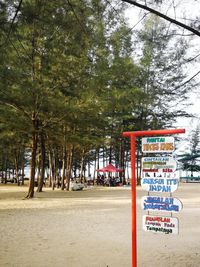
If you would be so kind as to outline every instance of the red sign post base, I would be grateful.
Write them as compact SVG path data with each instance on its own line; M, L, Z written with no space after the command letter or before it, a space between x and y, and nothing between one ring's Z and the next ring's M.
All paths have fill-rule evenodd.
M131 183L131 189L132 209L132 267L137 267L137 227L136 218L137 220L136 211L136 184L137 186L135 171L136 163L135 165L136 159L135 153L136 151L136 137L152 136L157 135L169 135L176 134L185 133L185 129L166 129L164 130L153 130L143 131L127 132L123 132L123 136L126 137L130 137L131 141L131 178L132 176Z

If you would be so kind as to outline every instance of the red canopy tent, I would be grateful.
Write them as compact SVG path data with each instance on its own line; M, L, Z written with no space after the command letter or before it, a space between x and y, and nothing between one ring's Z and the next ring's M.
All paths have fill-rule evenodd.
M102 172L123 172L123 170L121 169L116 168L114 165L110 164L107 165L107 166L100 169L98 169L95 171Z

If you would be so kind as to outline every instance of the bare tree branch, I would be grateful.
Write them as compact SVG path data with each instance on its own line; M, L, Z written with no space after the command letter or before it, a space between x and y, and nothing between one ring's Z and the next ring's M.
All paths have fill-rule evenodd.
M9 30L8 35L9 36L12 30L12 28L14 24L16 18L18 14L18 13L20 10L22 3L23 0L20 0L15 13L11 23L11 25Z
M87 35L87 31L81 21L76 13L76 12L73 6L69 0L67 0L67 2L73 13L79 25L85 34Z
M16 19L21 7L22 3L23 0L20 0L15 12L15 13L12 19L8 33L6 37L6 39L4 43L0 45L2 46L6 44L7 40L11 39L10 38L10 35L12 31L12 30L15 20Z
M1 101L0 100L0 105L5 105L19 112L23 113L24 116L30 120L31 120L31 118L28 112L26 111L22 108L12 103Z
M172 18L168 17L170 16L165 15L162 13L158 11L147 6L141 4L135 1L129 0L123 0L121 1L126 2L143 9L148 11L162 18L163 18L168 21L185 29L200 37L200 32L193 28Z
M198 71L198 72L188 79L188 80L174 88L174 90L180 89L179 88L184 86L192 80L197 76L200 74L200 71ZM198 86L198 83L197 84Z

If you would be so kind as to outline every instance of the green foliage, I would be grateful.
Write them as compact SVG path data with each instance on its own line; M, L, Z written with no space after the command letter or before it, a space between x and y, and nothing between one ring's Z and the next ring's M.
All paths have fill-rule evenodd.
M185 65L184 57L186 54L187 44L180 38L173 38L173 32L170 32L166 27L165 23L160 20L159 18L152 15L145 22L144 30L139 33L138 45L139 43L141 48L140 65L140 85L143 89L145 95L142 107L143 116L142 120L148 122L145 129L152 128L170 127L178 116L188 116L184 111L184 106L187 102L188 94L192 88L192 84L188 84L182 85L183 81L187 75L184 71Z
M188 148L189 152L183 155L179 155L181 163L182 161L183 166L183 170L186 170L191 172L191 176L193 176L193 172L199 172L200 170L200 160L199 162L200 154L200 129L198 125L192 132L190 137L188 141Z
M108 1L95 0L87 1L70 0L66 1L28 0L23 1L19 11L16 15L17 1L7 1L0 1L0 43L1 47L0 60L0 107L1 111L0 124L0 144L7 143L10 149L18 149L21 144L30 150L33 133L37 137L44 134L48 150L55 148L61 156L63 147L74 147L76 158L83 151L89 155L94 149L104 146L115 146L122 132L126 130L136 130L152 128L156 129L171 125L176 117L185 114L179 110L175 109L177 99L184 100L189 87L179 87L181 81L184 77L182 70L183 62L186 46L183 41L176 43L176 50L172 49L171 37L167 35L165 25L153 17L146 21L144 30L139 34L138 42L141 48L142 55L139 61L133 59L139 48L134 47L130 29L124 20L123 7L116 5L114 11Z

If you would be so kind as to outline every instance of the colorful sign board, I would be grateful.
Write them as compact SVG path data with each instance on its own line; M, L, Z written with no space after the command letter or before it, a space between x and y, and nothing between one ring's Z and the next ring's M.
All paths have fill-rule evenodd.
M168 137L150 137L142 138L142 152L147 153L158 153L160 152L165 153L163 152L169 153L173 152L175 150L174 137L170 137L166 136Z
M179 212L182 208L183 207L182 203L179 199L170 197L151 196L144 196L143 198L142 196L141 203L142 209L146 211L154 211L171 212L175 212L175 213Z
M143 157L142 160L142 171L145 172L164 172L168 173L175 172L175 171L177 167L177 163L174 159L173 157Z
M142 179L141 180L141 185L143 189L150 192L171 193L177 190L178 186L178 179L174 179L158 178L144 178Z
M154 216L149 215L144 215L143 218L143 230L150 232L156 233L173 234L178 234L179 227L179 223L177 218L173 217Z

